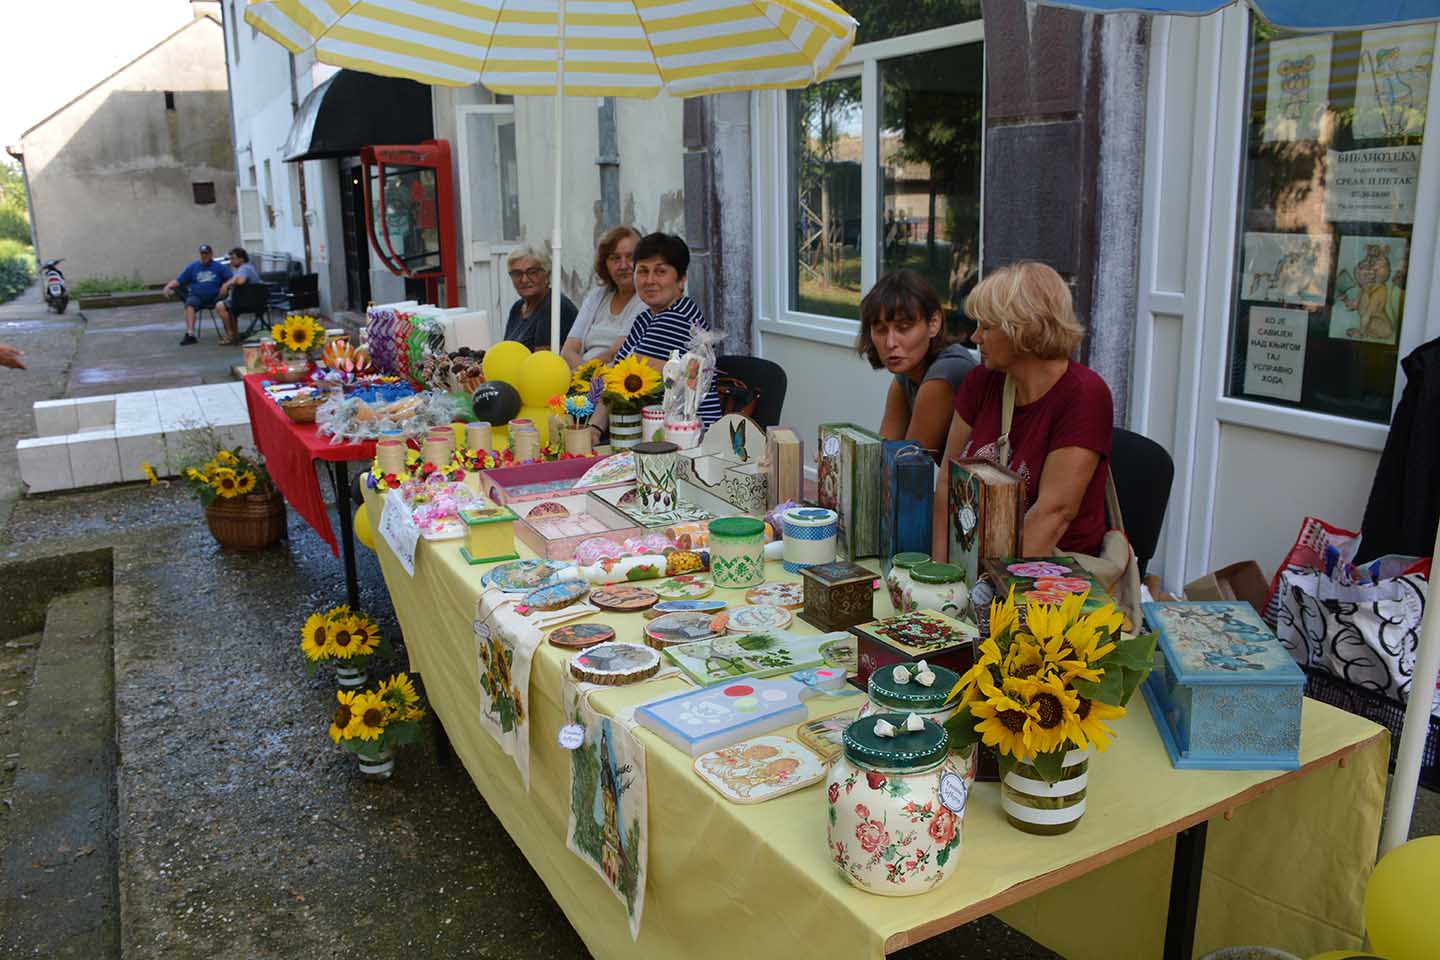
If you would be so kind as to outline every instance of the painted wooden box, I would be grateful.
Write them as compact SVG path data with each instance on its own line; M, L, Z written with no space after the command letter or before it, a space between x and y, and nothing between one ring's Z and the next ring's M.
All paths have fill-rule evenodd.
M875 556L880 552L880 492L882 440L877 434L851 423L831 423L819 425L819 462L817 470L817 501L820 506L835 510L840 515L837 536L837 556L847 560Z
M800 618L823 631L844 630L873 619L873 585L877 574L864 567L845 560L805 567L800 572L803 581L804 605Z
M1305 675L1249 604L1235 601L1149 602L1142 605L1148 625L1159 633L1155 667L1142 688L1173 765L1182 769L1239 769L1290 770L1298 768L1301 712Z
M517 516L516 536L541 558L570 561L578 544L593 537L604 537L617 541L641 535L646 531L628 517L601 499L583 494L574 494L541 500L527 500L514 503L511 508Z
M647 530L657 530L681 524L715 519L716 515L711 510L685 499L683 488L679 500L672 509L656 512L641 512L635 489L632 485L628 487L614 487L590 491L589 495L616 510L634 524Z
M699 447L680 451L676 462L682 496L723 516L739 513L762 517L769 501L769 469L765 461L767 450L765 433L753 420L738 414L732 414L721 418L708 428Z
M883 570L888 571L894 554L906 552L931 553L932 527L932 510L935 483L934 462L930 454L916 441L882 441L881 470L880 556Z
M481 472L481 493L495 504L508 505L523 501L546 500L562 495L583 494L590 490L633 486L634 475L579 488L576 484L588 471L607 458L603 457L584 457L492 469Z
M1089 592L1081 612L1089 613L1112 602L1112 598L1086 569L1071 556L1061 555L1041 558L1001 557L981 560L981 568L995 589L997 599L1005 599L1013 588L1022 624L1025 618L1025 607L1032 603L1060 605L1069 594Z
M864 690L871 674L877 669L894 664L923 660L932 665L942 666L961 675L968 671L974 660L974 642L979 633L975 626L929 610L921 610L859 625L852 630L857 636L857 675L853 681Z
M460 510L459 517L465 528L465 542L461 549L461 556L470 564L483 564L519 558L514 546L514 534L515 514L507 507L478 503Z

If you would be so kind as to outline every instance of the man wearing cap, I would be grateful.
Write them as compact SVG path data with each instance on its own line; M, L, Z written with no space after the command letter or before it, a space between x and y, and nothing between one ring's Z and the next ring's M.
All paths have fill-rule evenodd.
M260 283L261 279L257 270L249 261L248 252L242 247L235 247L228 252L227 257L233 275L220 286L219 295L224 298L215 308L224 325L226 336L221 345L234 345L238 340L234 295L234 287L252 282Z
M188 287L185 302L186 314L186 333L180 342L182 346L197 343L195 334L197 309L213 308L220 294L221 285L232 277L230 267L213 259L213 252L210 244L201 244L198 249L199 258L188 265L176 278L165 285L163 292L169 297L179 285Z

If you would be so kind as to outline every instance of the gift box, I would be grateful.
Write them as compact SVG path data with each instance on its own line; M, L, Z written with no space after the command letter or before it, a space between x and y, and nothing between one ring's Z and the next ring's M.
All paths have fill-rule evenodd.
M487 505L468 506L460 510L459 517L465 528L465 543L461 550L462 557L470 564L483 564L519 558L514 546L514 527L516 515L506 507Z
M482 493L491 501L503 505L526 501L543 500L570 494L584 494L592 490L633 486L633 478L597 484L593 486L577 487L576 482L605 457L583 457L498 468L482 471Z
M875 572L845 560L803 567L800 571L804 587L804 607L799 616L807 622L825 632L844 630L873 619L873 599Z
M1174 767L1181 769L1224 769L1294 770L1299 767L1300 724L1305 675L1249 603L1238 601L1172 602L1142 603L1147 624L1159 633L1155 667L1141 688Z
M928 664L942 666L961 675L968 671L974 660L974 642L978 635L977 627L928 610L922 610L857 625L853 631L857 637L857 674L853 682L864 690L871 673L880 668L894 664L923 660Z
M576 546L587 539L603 537L619 542L642 535L645 531L624 515L603 501L583 493L541 500L525 500L514 503L512 508L518 517L516 532L517 537L539 556L551 560L572 561Z

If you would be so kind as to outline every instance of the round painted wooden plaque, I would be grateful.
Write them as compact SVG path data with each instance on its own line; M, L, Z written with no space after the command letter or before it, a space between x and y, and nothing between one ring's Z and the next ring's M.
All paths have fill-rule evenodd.
M613 640L616 634L612 628L604 624L596 623L578 623L558 627L549 633L548 640L551 645L561 648L572 649L582 649Z
M660 669L661 659L657 651L641 645L617 642L605 642L576 653L569 661L570 672L576 679L586 682L607 685L623 685L653 676Z
M714 583L707 578L686 575L674 577L654 584L651 589L663 600L699 599L709 596L714 590Z
M585 581L559 581L539 588L526 594L521 602L525 606L531 609L546 611L557 610L567 607L583 598L590 589Z
M654 605L660 598L655 592L642 588L622 585L600 586L590 593L590 602L604 610L623 612L633 612L646 609Z
M803 584L796 582L774 582L760 585L749 589L746 593L747 602L754 605L770 605L792 610L802 608L804 604Z

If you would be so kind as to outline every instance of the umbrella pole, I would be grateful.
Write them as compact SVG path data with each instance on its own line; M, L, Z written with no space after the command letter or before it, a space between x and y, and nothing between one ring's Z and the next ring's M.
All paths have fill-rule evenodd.
M1410 827L1425 743L1429 732L1433 695L1440 672L1440 615L1435 608L1440 607L1440 598L1427 597L1418 644L1417 654L1391 788L1389 805L1381 841L1381 855L1406 842ZM1440 527L1437 527L1435 546L1432 550L1432 557L1440 553Z
M566 0L558 0L557 67L553 114L553 129L555 145L555 163L553 195L554 210L551 247L552 267L551 282L550 339L551 349L558 355L563 345L560 340L561 290L557 281L563 280L562 245L562 228L563 166L565 158L563 112L565 77L565 44Z

